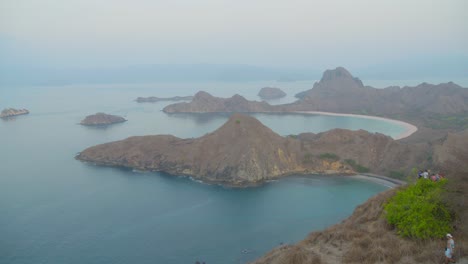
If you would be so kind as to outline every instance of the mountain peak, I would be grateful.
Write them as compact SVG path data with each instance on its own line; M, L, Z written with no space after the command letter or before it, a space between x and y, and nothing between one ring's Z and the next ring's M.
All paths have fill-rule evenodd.
M338 67L332 70L326 70L323 74L322 79L321 77L321 82L326 81L328 81L336 79L353 79L353 76L343 67Z

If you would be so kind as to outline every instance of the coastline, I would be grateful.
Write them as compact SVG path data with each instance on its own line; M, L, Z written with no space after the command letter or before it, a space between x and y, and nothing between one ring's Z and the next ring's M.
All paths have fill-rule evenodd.
M385 121L391 123L405 127L405 131L398 135L399 136L394 137L394 140L399 140L408 137L417 131L418 129L415 125L405 122L398 120L381 117L355 114L337 113L332 112L312 111L296 111L293 113L323 115L336 116L355 117L362 118Z
M380 175L363 173L365 174L358 174L350 176L348 176L357 179L362 179L386 186L392 189L407 184L407 183L401 180L395 179Z

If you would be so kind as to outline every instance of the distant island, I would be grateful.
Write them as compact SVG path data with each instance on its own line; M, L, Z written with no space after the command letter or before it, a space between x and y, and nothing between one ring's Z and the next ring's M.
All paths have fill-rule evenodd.
M97 114L87 116L87 117L80 122L81 125L90 126L104 126L113 124L117 123L121 123L127 121L125 118L119 116L106 114L104 113L95 113Z
M263 99L268 100L277 99L282 98L286 96L286 93L279 88L271 87L264 87L259 91L258 96Z
M233 114L225 124L215 131L199 138L191 139L183 139L168 135L141 136L95 146L82 151L76 159L102 165L127 167L145 171L161 171L174 175L185 175L210 183L217 183L230 186L245 186L261 184L266 181L293 174L352 174L366 172L389 174L402 173L412 168L413 164L427 164L427 153L440 144L432 142L413 144L404 144L382 134L373 134L363 130L353 131L337 129L317 134L305 133L294 136L282 137L249 115Z
M29 114L29 111L26 109L22 109L6 108L8 109L4 109L0 114L0 118L6 118L21 115Z
M213 96L206 92L202 91L196 93L191 102L183 102L169 105L162 110L167 113L198 113L221 112L227 112L231 113L235 112L240 113L255 112L274 111L274 107L265 102L250 101L241 96L236 94L230 98L221 98Z
M320 81L315 83L312 89L302 92L297 95L300 99L294 103L278 105L271 105L265 102L250 101L241 96L237 95L230 98L221 98L212 96L205 92L198 92L191 102L171 104L164 108L165 113L211 113L215 112L226 113L243 112L292 113L313 111L376 116L400 120L416 125L419 130L408 139L415 141L423 141L444 137L447 132L455 130L460 131L468 126L468 90L452 82L438 84L436 85L425 83L412 87L407 86L403 87L391 86L383 89L379 89L364 85L361 80L353 76L342 66L335 69L325 71Z
M138 97L135 101L139 103L154 103L162 101L189 101L193 99L193 96L180 96L168 97L164 98L151 96L152 97Z

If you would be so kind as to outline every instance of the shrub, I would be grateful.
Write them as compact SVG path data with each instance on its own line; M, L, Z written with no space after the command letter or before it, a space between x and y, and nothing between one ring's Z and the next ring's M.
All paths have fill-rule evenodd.
M357 163L354 160L350 159L346 159L345 162L349 165L356 171L362 173L366 173L370 171L370 169Z
M341 158L337 155L332 153L324 153L317 156L321 159L325 159L332 160L336 161L340 159Z
M433 182L429 180L421 179L414 184L410 185L404 189L397 192L384 207L386 213L385 217L388 222L396 227L400 236L407 237L424 239L433 238L440 238L445 236L445 234L451 231L451 214L441 198L446 180L442 180L437 182Z
M237 124L240 124L240 120L238 118L236 121Z

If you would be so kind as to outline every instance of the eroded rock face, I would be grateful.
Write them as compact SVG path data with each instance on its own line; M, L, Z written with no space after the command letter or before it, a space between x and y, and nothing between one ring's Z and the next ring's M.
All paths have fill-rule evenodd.
M272 111L274 107L265 102L249 101L243 97L239 95L235 95L230 98L223 98L215 97L204 91L201 91L196 94L191 102L185 102L173 104L165 107L163 111L167 113L199 113L222 112L235 112L239 113L254 112L261 112Z
M22 109L6 108L8 109L4 109L0 114L0 118L6 118L21 115L29 114L29 111L26 109Z
M224 125L215 131L202 137L193 139L181 139L173 136L165 135L134 137L88 148L78 155L77 159L103 165L130 167L138 170L161 171L176 175L187 175L204 181L236 186L254 185L272 179L292 174L351 174L356 172L358 165L367 168L372 172L388 172L396 169L400 170L411 169L412 165L427 159L426 152L430 144L414 145L409 146L398 142L387 136L380 134L373 134L362 130L354 131L338 129L318 134L307 133L294 137L281 137L252 117L235 113Z
M276 99L282 98L286 96L286 94L285 92L278 88L270 87L264 87L259 91L258 96L263 99L267 100Z
M109 125L117 123L121 123L127 121L127 120L122 117L114 115L110 115L103 113L95 113L97 114L87 116L87 117L80 122L81 125L90 126L102 126Z

